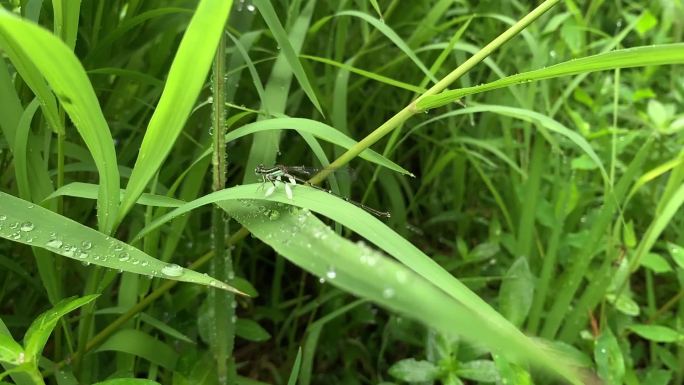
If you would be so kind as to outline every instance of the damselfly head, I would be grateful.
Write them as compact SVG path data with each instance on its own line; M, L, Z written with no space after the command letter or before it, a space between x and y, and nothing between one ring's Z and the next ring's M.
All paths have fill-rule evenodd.
M255 174L258 175L262 175L265 171L265 166L262 164L260 164L256 166L255 170Z

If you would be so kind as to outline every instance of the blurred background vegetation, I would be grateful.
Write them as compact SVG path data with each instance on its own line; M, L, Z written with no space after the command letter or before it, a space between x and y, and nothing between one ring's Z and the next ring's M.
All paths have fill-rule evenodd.
M543 339L575 360L575 364L608 384L680 384L684 379L684 225L679 210L683 199L684 79L680 65L663 65L593 72L519 84L462 97L461 101L414 115L373 145L374 150L415 175L415 179L356 157L350 177L340 176L334 190L392 216L383 222L456 277L525 334ZM397 312L378 307L372 297L331 286L336 271L315 275L287 261L294 259L257 234L250 236L215 207L203 206L140 241L132 238L168 207L135 206L113 235L160 260L208 272L255 297L225 297L226 314L206 286L179 284L96 268L5 240L0 243L0 311L5 328L17 341L38 315L64 297L98 293L98 300L63 319L48 342L40 364L46 383L86 384L118 377L139 377L165 384L264 383L334 384L429 383L456 384L499 383L555 383L560 380L523 363L511 363L485 347L459 338L467 329L448 334L425 325L409 306ZM189 201L221 189L260 181L253 171L259 163L321 166L321 153L332 162L346 149L284 129L243 136L225 143L224 179L215 180L217 163L204 154L215 142L217 86L222 86L228 133L253 122L291 116L322 122L358 142L532 10L537 1L399 0L288 0L266 1L234 0L226 28L223 70L196 69L203 88L161 168L151 169L147 192ZM84 67L111 133L123 187L135 169L148 122L155 112L178 47L199 2L178 0L54 1L0 1L2 7L44 27L66 41ZM684 4L679 0L564 0L551 9L449 86L453 89L469 87L575 59L625 48L680 43L684 29ZM94 228L98 226L97 207L82 185L47 202L42 200L56 188L75 182L99 183L93 152L61 110L65 133L55 132L45 113L27 123L28 149L20 155L29 166L29 191L21 191L13 133L19 121L8 118L10 102L28 110L36 92L11 59L8 32L3 32L1 74L0 189ZM231 244L222 254L225 265L190 265L217 252L217 244ZM325 219L343 237L357 242L366 236ZM217 344L218 319L233 324ZM433 298L423 299L432 307L448 306ZM49 177L42 191L35 185L45 173ZM40 383L37 379L12 378L15 383ZM43 58L59 70L60 58ZM73 22L59 26L57 14ZM173 78L177 87L183 94L183 79ZM105 329L119 318L118 330Z

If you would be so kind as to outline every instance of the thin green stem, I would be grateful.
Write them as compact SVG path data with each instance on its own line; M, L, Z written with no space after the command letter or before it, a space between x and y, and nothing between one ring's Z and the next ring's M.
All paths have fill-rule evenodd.
M417 102L424 97L436 94L444 90L463 75L489 56L497 49L519 33L531 23L557 4L561 0L546 0L539 6L529 13L467 60L429 89L418 98L410 103L400 111L340 156L326 168L322 170L308 181L313 184L317 184L321 182L336 168L344 166L366 149L374 144L390 132L394 130L420 111L416 106Z

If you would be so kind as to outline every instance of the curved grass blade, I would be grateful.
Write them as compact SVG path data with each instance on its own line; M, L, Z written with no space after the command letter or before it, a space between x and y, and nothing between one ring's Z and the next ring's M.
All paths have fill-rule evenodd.
M261 15L271 31L283 54L287 61L292 72L302 88L302 89L312 103L319 112L324 115L322 108L318 100L311 84L304 70L294 49L291 44L287 33L280 22L271 2L267 0L254 0L254 5L256 5Z
M90 199L96 199L98 185L79 182L75 182L63 186L45 198L45 201L61 196L66 196ZM161 195L143 193L135 203L148 206L163 207L178 207L185 203L185 201ZM121 196L123 196L124 191L120 190Z
M416 107L419 111L422 111L442 106L458 100L464 96L483 92L523 83L585 73L623 68L676 64L684 64L684 43L676 43L651 46L645 46L613 51L572 60L545 68L517 74L482 85L446 91L436 95L423 97L417 102Z
M119 201L119 175L112 137L99 105L96 95L82 66L71 50L59 39L43 28L23 20L0 8L0 33L6 41L11 42L14 51L20 53L23 60L29 61L38 68L60 100L65 110L70 117L93 157L100 176L100 187L98 199L98 212L99 228L106 233L112 232Z
M230 206L229 213L234 216L240 206L251 205L252 218L265 218L279 225L277 230L269 230L287 234L293 242L299 242L301 233L294 230L297 226L290 227L285 223L279 222L281 217L288 215L288 209L270 209L250 203L255 197L274 202L290 204L318 212L342 224L367 239L411 269L407 274L417 274L438 289L439 295L448 294L452 301L473 314L477 315L477 324L485 323L502 335L508 336L503 344L511 343L507 347L514 351L522 348L526 351L533 351L537 348L532 344L511 324L468 288L412 244L390 229L375 217L354 205L332 195L304 185L296 186L291 201L281 189L266 198L259 183L226 189L207 195L170 212L154 221L135 236L136 240L170 220L205 204L216 203L225 208ZM317 241L307 242L310 246L316 245L327 249L327 241L333 235L321 230L314 237ZM314 258L305 258L307 271L322 260ZM331 253L326 252L324 256L333 255L342 258L337 252ZM317 274L326 277L326 270L321 271L317 270ZM368 284L364 282L356 282L353 286L357 284L361 287ZM290 258L284 251L277 247L278 252ZM264 237L267 244L270 238L267 233ZM378 299L376 292L373 297L363 296L367 298ZM547 362L543 359L534 358L540 362ZM349 249L349 255L357 255ZM515 348L511 347L516 344L522 344ZM239 211L237 215L247 215ZM264 234L256 233L259 238ZM339 262L331 265L337 267ZM255 230L247 226L250 231ZM396 291L398 287L391 287ZM278 237L272 234L271 238Z
M204 274L189 270L177 265L162 262L131 246L84 225L39 206L0 191L0 237L13 241L44 249L81 262L148 276L195 283L240 293L237 290Z
M367 14L357 11L350 10L348 11L343 11L336 14L336 16L352 16L357 17L369 23L388 38L403 52L407 55L420 70L434 83L438 83L438 81L430 71L407 44L386 24L382 21Z
M203 85L212 62L218 42L224 29L232 1L212 0L201 0L182 39L170 69L167 81L156 109L149 123L130 179L117 218L118 224L135 203L151 179L159 169L181 131L190 113Z
M354 243L338 235L307 210L293 209L283 205L266 205L252 201L231 200L217 203L253 234L292 262L341 289L372 301L392 310L416 319L437 330L448 335L458 334L472 342L485 345L489 349L515 359L524 359L552 370L574 383L581 383L576 373L561 363L557 354L543 349L533 341L526 337L510 324L506 327L489 316L450 296L438 287L404 266L361 243ZM281 213L275 220L270 213L275 212Z
M291 129L308 133L321 139L348 149L355 145L357 142L330 126L314 120L301 118L276 118L274 119L262 120L242 126L226 134L226 143L252 133L275 130ZM405 175L412 175L411 173L395 163L387 159L373 150L367 149L360 153L359 157Z
M54 328L61 317L74 310L92 301L100 295L89 295L79 298L66 298L58 303L51 309L43 313L32 322L24 337L24 346L27 357L27 360L33 361L37 360Z
M357 68L348 64L339 62L334 60L322 57L303 54L300 54L299 57L310 60L315 61L337 67L344 70L360 75L375 81L399 88L418 93L424 93L427 89L403 82L365 70Z
M56 100L48 85L43 77L40 69L36 67L32 58L23 48L19 43L19 41L9 33L5 33L4 18L9 17L20 19L12 14L0 8L0 32L0 46L8 56L17 71L39 100L41 107L49 126L57 133L64 134L65 129L59 116Z
M178 354L170 347L161 341L142 331L134 329L123 329L113 335L94 351L96 352L107 351L116 351L130 354L137 357L141 357L152 363L159 365L169 370L173 370L178 359Z
M584 152L597 166L600 170L603 177L606 182L609 180L608 175L602 162L589 143L579 134L571 130L559 122L545 115L525 109L505 106L491 105L477 105L479 106L469 107L448 112L417 125L407 133L407 137L411 133L438 120L454 116L465 114L481 112L491 112L527 121L533 123L537 123L543 127L566 137Z

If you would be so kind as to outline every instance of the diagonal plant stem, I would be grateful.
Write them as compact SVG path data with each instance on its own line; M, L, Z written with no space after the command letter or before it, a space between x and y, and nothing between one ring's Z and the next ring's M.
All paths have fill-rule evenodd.
M423 97L436 94L444 90L463 75L489 56L496 50L557 4L561 0L546 0L541 4L459 66L420 96L405 107L344 153L333 162L310 179L308 183L317 184L323 181L336 168L344 166L364 150L368 148L416 114L423 111L416 108L416 103ZM178 281L167 281L145 297L138 303L111 323L87 343L82 353L83 355L103 342L120 327L176 285ZM210 251L189 265L190 269L194 270L203 266L213 258L214 252ZM250 232L244 227L230 236L228 244L234 244L247 236ZM67 362L61 361L52 368L47 370L44 374L48 374L64 366Z
M418 98L410 103L400 111L339 157L326 168L322 170L308 181L313 184L317 184L321 182L336 168L344 166L363 151L374 144L414 115L422 111L416 107L417 102L423 97L436 94L442 91L490 55L494 51L519 33L561 0L546 0L536 8L492 41L429 89Z

